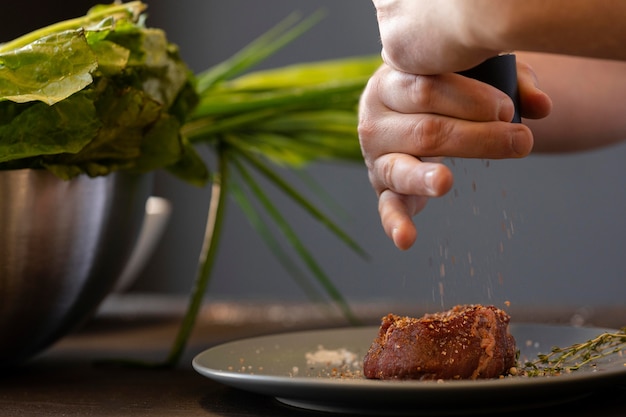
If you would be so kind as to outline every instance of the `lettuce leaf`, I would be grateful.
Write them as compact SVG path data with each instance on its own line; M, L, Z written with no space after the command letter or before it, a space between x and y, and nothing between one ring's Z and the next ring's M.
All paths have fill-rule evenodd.
M90 84L93 80L91 75L98 67L97 58L89 46L83 34L77 31L70 31L44 37L17 50L0 55L0 100L9 100L20 103L38 100L51 105L66 98Z
M104 175L117 170L130 170L142 172L165 168L189 182L202 186L208 179L208 168L180 132L187 117L197 104L198 96L195 91L195 78L180 56L177 47L169 42L162 30L144 27L142 13L146 6L139 1L125 4L100 5L92 9L82 18L58 23L0 46L0 169L44 168L67 180L82 173L94 176Z

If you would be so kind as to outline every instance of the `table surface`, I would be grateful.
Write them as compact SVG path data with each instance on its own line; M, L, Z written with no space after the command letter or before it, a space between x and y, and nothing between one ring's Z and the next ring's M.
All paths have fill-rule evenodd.
M256 307L253 313L240 314L238 306L222 305L219 315L201 314L181 364L173 369L139 369L99 363L99 359L132 358L157 361L165 358L178 329L179 318L162 315L140 315L125 313L121 315L100 315L86 325L81 331L66 337L41 355L16 369L0 371L0 413L4 416L153 416L219 416L232 417L255 416L323 416L332 414L298 409L282 404L275 399L230 388L201 376L193 370L190 363L193 356L205 349L224 342L252 336L315 328L336 327L339 323L335 320L319 319L303 310L277 306ZM626 413L626 379L623 385L610 388L580 400L555 407L531 411L507 412L508 417L526 416L534 412L548 416L580 417L585 416L623 417ZM294 319L299 313L308 319Z

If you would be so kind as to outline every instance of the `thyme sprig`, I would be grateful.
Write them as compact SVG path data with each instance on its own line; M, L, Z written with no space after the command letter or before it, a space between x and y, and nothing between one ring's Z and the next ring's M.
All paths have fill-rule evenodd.
M536 359L531 361L527 361L520 367L521 375L530 377L541 376L555 376L576 371L581 369L586 366L594 367L599 359L615 354L626 354L626 327L624 327L615 332L605 332L585 342L574 344L564 348L556 346L551 349L550 353L544 354L538 354Z

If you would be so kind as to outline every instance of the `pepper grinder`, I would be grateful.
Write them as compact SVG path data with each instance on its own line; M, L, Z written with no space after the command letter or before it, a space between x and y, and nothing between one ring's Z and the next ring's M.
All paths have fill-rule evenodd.
M516 58L514 54L503 54L488 59L475 67L468 70L459 72L459 74L484 82L493 86L504 92L513 100L515 107L515 113L512 122L517 123L521 123L520 108L520 101L517 81Z

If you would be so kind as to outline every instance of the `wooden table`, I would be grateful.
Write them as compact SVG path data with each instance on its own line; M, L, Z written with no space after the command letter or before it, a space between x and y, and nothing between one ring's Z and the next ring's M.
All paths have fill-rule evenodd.
M0 415L37 417L60 416L169 416L237 417L250 416L322 416L331 414L297 409L281 404L274 399L229 388L198 375L191 367L190 362L194 355L211 346L230 340L257 335L339 325L335 320L323 320L300 309L295 313L287 307L273 306L258 307L265 315L253 311L238 315L238 306L224 306L221 318L208 314L201 316L186 354L180 365L174 369L149 370L96 364L98 359L125 358L138 358L156 361L165 357L178 327L178 316L168 318L166 314L144 316L125 313L121 316L99 316L81 331L67 337L39 357L16 369L0 371ZM551 408L507 413L507 417L527 417L530 412L546 416L580 417L587 416L626 417L626 379L623 386L617 386L579 401ZM309 317L296 320L298 314ZM275 319L282 315L291 319Z

